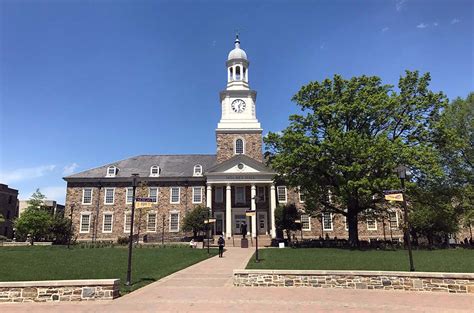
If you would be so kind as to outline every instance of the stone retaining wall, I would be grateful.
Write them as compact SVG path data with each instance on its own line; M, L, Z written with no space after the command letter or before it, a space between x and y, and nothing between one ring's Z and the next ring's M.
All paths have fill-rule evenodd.
M328 288L361 289L395 290L412 291L442 292L459 293L469 293L474 294L474 274L468 273L402 272L362 271L310 271L288 270L234 270L233 279L234 286L271 287L305 287Z
M31 243L29 242L21 242L7 241L3 241L5 242L0 242L0 246L10 247L17 246L31 246ZM32 246L51 246L52 244L52 242L34 242L34 245Z
M0 282L0 302L45 302L68 301L81 301L110 300L119 297L119 279L101 279L99 280L66 280L44 281Z

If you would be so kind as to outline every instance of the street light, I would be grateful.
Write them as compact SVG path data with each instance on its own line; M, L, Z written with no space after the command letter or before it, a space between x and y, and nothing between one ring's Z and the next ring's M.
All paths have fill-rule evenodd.
M259 203L260 197L256 195L252 198L255 202L255 210L254 212L256 221L255 225L256 225L255 233L256 237L255 236L256 242L256 246L255 244L256 250L256 255L255 262L258 263L260 262L259 258L258 249L258 226L259 220L258 222L257 206L258 201Z
M131 270L132 254L132 250L133 232L134 220L136 191L137 181L139 174L134 173L133 175L132 173L132 186L133 191L132 196L133 200L132 203L131 220L129 240L128 262L126 285L126 286L130 286L131 284Z
M410 174L409 170L406 166L402 165L401 165L394 169L396 170L393 171L397 172L399 179L400 177L402 191L401 189L403 201L402 200L404 210L405 232L404 236L405 236L407 243L409 255L410 269L410 271L415 271L412 254L410 234L410 228L408 220L408 214L405 193L405 181L406 177Z
M210 229L209 224L216 222L216 220L215 218L211 218L210 209L208 212L208 219L204 220L204 222L206 226L206 233L208 238L207 239L207 251L209 255L210 253L210 236L209 231Z
M69 250L70 246L72 234L73 220L73 212L75 204L73 202L70 207L70 223L69 227L68 242L67 247Z

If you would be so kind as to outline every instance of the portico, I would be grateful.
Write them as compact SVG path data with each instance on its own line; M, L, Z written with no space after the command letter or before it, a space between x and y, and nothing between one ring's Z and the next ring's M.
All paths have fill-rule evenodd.
M263 164L245 155L238 155L208 170L205 174L207 181L206 195L207 205L216 219L215 232L218 235L220 231L226 238L230 238L234 235L241 235L240 230L240 225L245 221L248 226L248 234L254 238L257 234L262 235L269 234L274 238L276 234L274 213L276 206L276 190L273 182L274 172ZM249 218L245 214L246 210L256 211L257 214Z

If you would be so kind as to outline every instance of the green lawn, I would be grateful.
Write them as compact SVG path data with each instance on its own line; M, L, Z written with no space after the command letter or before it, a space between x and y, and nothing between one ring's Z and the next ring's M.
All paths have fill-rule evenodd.
M260 263L255 263L254 257L248 262L247 269L284 269L307 270L373 270L396 271L408 271L409 267L408 252L403 250L391 251L370 250L368 251L337 249L321 248L293 249L289 248L281 249L263 249L259 251ZM474 250L460 249L450 249L448 250L434 250L430 251L426 250L413 251L413 258L416 271L437 272L459 272L470 273L474 272Z
M67 279L96 279L121 278L121 292L125 293L139 288L186 267L208 258L207 249L191 249L187 247L174 247L156 248L146 247L133 249L132 275L132 287L124 287L126 279L128 249L124 247L86 248L75 247L70 249L63 246L51 246L49 247L0 247L0 281L52 280ZM210 256L217 255L217 250L213 249Z

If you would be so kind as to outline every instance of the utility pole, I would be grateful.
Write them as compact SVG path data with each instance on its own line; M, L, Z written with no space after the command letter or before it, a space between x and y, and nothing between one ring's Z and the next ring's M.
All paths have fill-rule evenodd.
M132 179L133 193L133 199L132 203L131 220L130 230L129 241L128 262L127 273L126 286L130 286L131 284L132 253L133 245L133 232L134 224L135 202L136 192L137 180L138 174L132 174L133 180Z

